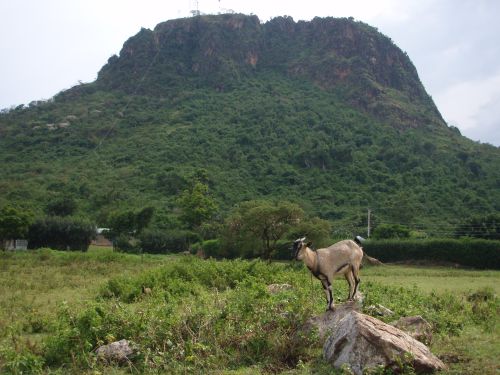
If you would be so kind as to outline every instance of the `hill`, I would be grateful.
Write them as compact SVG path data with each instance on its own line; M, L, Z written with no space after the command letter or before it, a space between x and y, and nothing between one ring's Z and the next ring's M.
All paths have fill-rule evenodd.
M157 220L172 220L176 215L176 199L195 177L203 179L219 204L221 218L235 203L254 198L285 199L299 203L310 213L331 220L344 227L364 225L366 209L372 207L379 222L396 222L438 231L442 224L450 225L472 215L500 211L500 148L474 142L460 135L458 129L446 125L432 100L425 90L409 57L388 38L369 25L349 19L317 18L305 23L283 16L262 24L256 16L227 14L172 20L157 25L154 30L143 29L125 42L119 56L112 56L92 83L78 85L45 102L36 101L2 113L0 117L0 205L13 203L40 212L48 200L69 196L77 202L79 211L100 220L115 209L155 206Z

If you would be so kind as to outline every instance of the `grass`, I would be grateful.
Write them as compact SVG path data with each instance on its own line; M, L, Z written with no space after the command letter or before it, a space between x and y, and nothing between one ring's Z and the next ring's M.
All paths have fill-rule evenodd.
M0 371L20 372L121 374L130 372L129 367L103 366L96 363L91 350L99 343L127 337L140 344L144 350L131 372L161 373L210 372L233 374L277 373L292 374L331 373L330 367L321 360L321 350L304 347L290 354L291 334L305 317L321 312L324 307L324 297L319 283L311 277L301 264L269 264L261 262L203 262L186 256L143 256L115 253L109 249L91 248L88 253L59 252L45 249L32 252L0 253ZM379 302L392 309L398 314L420 314L435 324L437 330L431 350L444 358L450 367L446 374L497 374L500 355L499 345L498 298L484 302L474 302L473 297L479 290L490 296L498 294L500 271L477 271L439 267L421 267L390 265L363 268L361 289L367 296L368 303ZM264 287L272 282L293 284L294 290L278 296L269 296ZM336 297L343 299L347 296L347 284L339 279L334 285ZM140 294L140 287L143 283L152 288L153 292L148 298ZM2 369L2 358L10 364Z
M401 265L385 265L381 267L368 267L362 270L363 281L367 281L380 282L384 284L396 285L406 287L410 287L414 286L426 293L434 292L438 293L447 292L451 292L459 294L486 288L492 288L495 294L500 295L500 271L496 271L492 270L482 271L444 267L405 266Z

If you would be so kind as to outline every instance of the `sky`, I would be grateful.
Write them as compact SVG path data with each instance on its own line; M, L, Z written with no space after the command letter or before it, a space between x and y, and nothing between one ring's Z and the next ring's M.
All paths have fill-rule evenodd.
M446 122L459 128L462 134L475 141L500 146L500 22L500 0L311 0L305 1L263 0L178 0L0 0L0 109L49 98L81 82L87 83L95 80L100 69L112 55L119 53L124 42L143 27L153 29L157 24L166 20L190 16L190 11L197 9L203 13L214 14L230 11L257 15L262 23L276 16L291 16L295 20L309 20L315 17L351 17L369 24L393 40L411 59L427 92L431 95Z

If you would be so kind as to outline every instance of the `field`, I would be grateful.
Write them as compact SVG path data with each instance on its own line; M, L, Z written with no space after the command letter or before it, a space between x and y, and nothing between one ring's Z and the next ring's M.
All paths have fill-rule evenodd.
M114 253L107 249L91 248L88 253L65 253L46 249L27 253L0 253L0 373L79 373L96 374L141 373L223 373L232 374L283 373L292 374L331 373L327 364L323 363L319 343L305 339L303 345L292 344L293 334L307 317L322 312L324 305L323 294L319 285L301 264L288 264L241 261L202 261L190 256L142 256ZM432 351L449 364L448 374L497 374L499 370L500 346L499 304L500 272L401 265L363 268L361 289L366 296L366 303L380 303L394 311L396 316L421 314L435 327ZM105 365L97 361L93 352L97 345L123 338L132 339L140 348L140 353L130 366ZM287 282L293 286L292 290L272 297L266 291L266 284ZM345 299L348 285L339 280L334 287L336 299ZM151 296L141 294L142 284L152 288Z

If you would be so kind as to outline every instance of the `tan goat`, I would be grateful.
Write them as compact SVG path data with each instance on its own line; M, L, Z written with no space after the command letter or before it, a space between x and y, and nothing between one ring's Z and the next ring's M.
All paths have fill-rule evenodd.
M363 250L358 244L351 240L344 240L336 243L326 248L322 248L315 251L310 248L311 243L305 243L305 237L295 240L293 246L296 260L302 260L314 276L320 280L325 292L327 300L327 310L331 310L334 304L333 296L332 283L334 278L343 274L349 285L349 291L348 300L353 300L356 294L360 280L359 275L359 270L363 256Z

